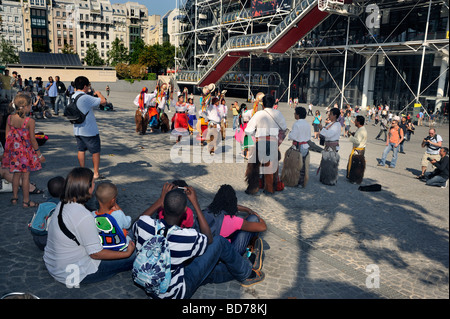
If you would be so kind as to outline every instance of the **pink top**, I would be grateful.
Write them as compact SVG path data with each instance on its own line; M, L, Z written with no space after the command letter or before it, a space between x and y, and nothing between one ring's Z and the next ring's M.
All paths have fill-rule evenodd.
M228 237L236 231L241 229L242 227L243 222L243 218L237 217L235 216L225 215L223 221L220 233L221 236L226 238Z

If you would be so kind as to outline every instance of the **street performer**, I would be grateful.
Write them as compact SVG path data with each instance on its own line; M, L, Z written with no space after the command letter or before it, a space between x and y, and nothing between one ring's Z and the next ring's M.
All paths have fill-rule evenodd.
M340 157L338 153L339 149L339 143L341 128L340 124L337 120L340 114L340 110L337 108L332 108L328 114L329 123L320 132L321 145L326 146L322 152L322 157L319 169L320 173L320 182L326 185L334 185L337 183L338 175L338 169ZM322 144L322 140L324 140L324 144Z
M150 100L153 98L151 94L148 94L148 88L144 87L140 93L135 97L134 103L138 108L135 114L136 132L141 135L145 135L149 121L149 116L148 112L149 104Z
M348 140L353 144L353 148L350 155L347 167L347 179L352 183L361 184L363 179L366 165L365 156L365 149L367 142L367 131L364 125L366 119L362 116L358 115L355 121L355 125L358 129L353 133L349 133L352 135Z
M199 111L199 115L200 119L197 122L196 128L198 132L198 134L196 138L203 146L206 141L206 132L208 128L207 112L206 114L207 109L211 103L212 99L212 94L215 89L215 84L211 83L207 87L203 87L202 91L202 95L200 98L200 102L201 108Z
M161 87L157 86L155 90L154 95L150 102L150 105L148 110L150 131L154 133L154 130L159 128L159 123L160 115L164 110L165 105L166 101L166 96L167 84L165 83L161 85Z
M171 134L177 137L176 143L180 142L182 136L187 136L189 135L187 110L188 106L184 101L185 95L183 94L178 96L178 100L175 106L176 113L174 115L172 119L173 127Z
M280 154L278 149L279 145L279 130L286 131L287 125L284 117L280 111L273 109L275 99L270 95L263 97L263 110L256 112L254 116L249 121L245 129L245 133L251 135L255 135L256 139L255 151L251 152L245 175L248 186L245 192L250 195L256 195L260 187L260 173L263 176L262 181L264 193L269 195L274 194L274 190L282 190L277 186L282 184L278 177Z

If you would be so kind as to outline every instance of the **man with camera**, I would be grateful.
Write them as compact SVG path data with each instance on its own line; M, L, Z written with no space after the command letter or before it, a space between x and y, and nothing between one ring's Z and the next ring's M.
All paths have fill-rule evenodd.
M444 188L447 186L447 182L449 177L449 166L448 147L441 147L439 151L440 160L432 159L428 157L429 162L437 168L433 172L425 174L425 176L422 180L426 181L426 185L431 186L439 186Z
M434 159L439 162L440 158L439 151L442 146L443 140L441 136L437 134L435 128L429 128L429 136L423 139L421 146L426 149L421 161L422 169L422 173L418 177L418 179L424 178L427 167L429 162L428 158Z

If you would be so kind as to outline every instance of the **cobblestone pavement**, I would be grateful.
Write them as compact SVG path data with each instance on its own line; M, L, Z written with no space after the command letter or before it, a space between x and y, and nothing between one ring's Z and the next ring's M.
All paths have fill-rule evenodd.
M246 165L233 144L226 143L225 149L237 153L223 160L220 151L213 158L198 146L190 147L190 163L174 163L170 158L178 153L169 134L157 134L137 135L134 130L134 106L132 102L137 92L113 92L109 99L115 106L115 112L95 111L102 139L101 173L119 187L119 203L127 215L135 218L157 198L164 182L180 178L196 188L202 209L208 205L221 184L228 183L236 189L239 203L253 208L267 221L268 229L262 236L264 244L264 282L245 289L236 282L221 284L209 284L200 288L193 297L197 299L260 298L433 298L446 299L449 295L449 199L448 189L428 187L414 178L420 171L420 160L424 151L420 146L421 139L427 135L427 127L418 127L410 142L405 145L405 154L400 154L396 169L377 167L377 158L381 157L385 143L374 140L379 128L368 124L369 140L366 151L367 167L363 185L381 183L382 192L360 192L357 185L349 184L344 177L351 146L346 138L341 138L340 178L336 186L322 186L316 173L320 159L320 153L311 152L310 181L306 188L287 188L273 196L250 196L243 193L246 187L243 175ZM2 221L0 228L0 295L15 291L30 292L41 298L123 298L146 298L145 293L133 284L130 272L122 273L105 282L69 289L53 280L47 272L42 259L43 253L36 248L27 227L34 210L10 205L10 193L0 193L0 214ZM41 189L45 189L47 180L56 175L64 176L77 165L76 144L70 123L60 115L49 120L38 120L36 127L49 135L50 139L41 149L47 160L43 170L31 174L31 178ZM294 120L293 111L284 103L280 107L291 129ZM367 288L366 283L371 283L374 268L379 270L379 288ZM436 128L448 147L449 138L448 125ZM43 195L32 195L32 200L44 202ZM283 155L289 145L287 139L280 148ZM91 157L87 156L87 166L92 167Z

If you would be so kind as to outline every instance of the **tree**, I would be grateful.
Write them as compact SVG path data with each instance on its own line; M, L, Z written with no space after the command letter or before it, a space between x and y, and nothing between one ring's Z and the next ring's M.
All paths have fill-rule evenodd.
M142 65L144 65L152 70L152 72L153 72L157 71L160 66L159 63L159 58L157 48L155 45L150 46L148 45L146 46L145 46L140 55L138 59L138 63Z
M128 62L129 58L129 53L122 40L121 40L117 38L111 43L111 48L107 53L107 61L111 66L115 66L119 63L124 63Z
M73 47L73 46L70 45L66 43L64 45L64 49L63 47L62 52L64 54L76 54L76 52Z
M10 41L6 40L2 37L0 39L0 64L10 64L19 63L19 57L15 51L15 48Z
M144 41L140 38L136 38L132 43L131 45L129 59L130 64L138 64L139 58L139 57L142 53L145 47L145 45Z
M99 54L99 52L95 43L91 43L88 48L86 52L86 55L84 60L88 66L100 66L104 65L104 61L101 58Z

